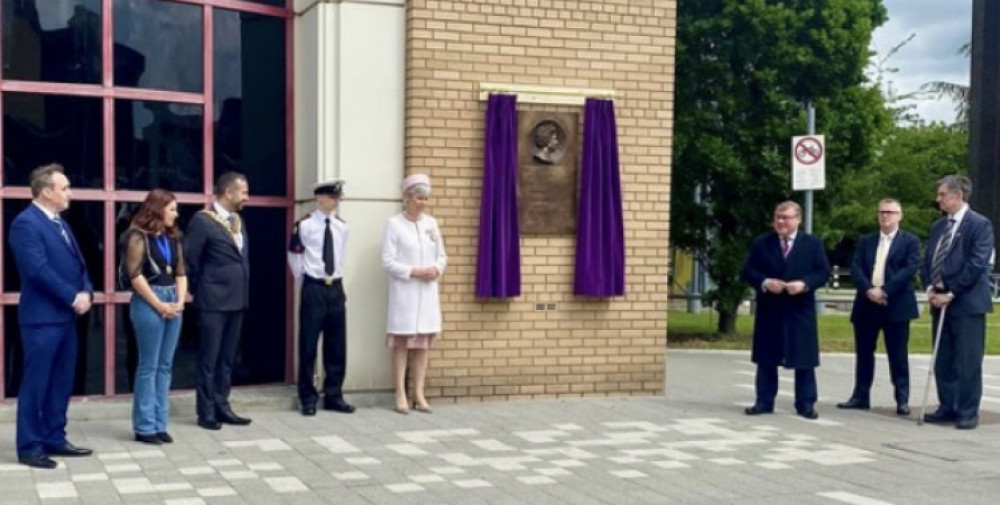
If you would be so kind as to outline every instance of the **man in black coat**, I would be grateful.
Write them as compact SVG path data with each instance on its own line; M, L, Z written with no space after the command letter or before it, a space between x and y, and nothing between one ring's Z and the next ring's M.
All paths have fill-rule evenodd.
M797 414L808 419L819 418L814 406L818 396L814 369L819 365L819 350L816 311L815 291L825 285L831 272L822 240L798 230L802 214L800 206L791 200L777 205L774 215L774 231L755 238L740 277L756 291L756 314L753 339L752 359L757 365L755 385L756 397L754 405L745 409L746 415L772 414L778 389L778 366L795 369L795 406Z
M924 421L931 423L955 423L957 429L975 429L979 422L978 412L982 395L982 366L985 344L986 314L993 311L989 278L990 265L994 250L994 234L992 224L987 218L971 209L967 202L972 190L971 182L966 176L951 175L939 180L937 186L937 204L946 215L932 225L921 275L924 285L928 287L928 300L932 308L933 329L940 324L941 312L946 307L937 358L934 369L940 406L936 412L925 415Z
M239 212L249 197L248 181L244 175L232 171L221 175L216 183L215 194L216 200L210 208L198 212L190 221L185 240L185 254L194 307L199 311L199 357L196 393L198 424L205 429L218 430L222 424L248 425L252 420L237 415L232 409L229 402L232 366L239 345L243 315L249 304L249 283L248 236Z
M854 390L850 399L837 405L841 409L870 409L870 392L874 375L876 345L879 331L883 332L898 415L909 415L909 388L908 345L910 321L920 316L912 283L920 263L920 241L916 236L898 227L903 216L900 203L893 199L884 199L878 203L878 220L880 231L863 236L858 243L852 264L851 275L856 287L856 294L850 318L853 324L856 360Z

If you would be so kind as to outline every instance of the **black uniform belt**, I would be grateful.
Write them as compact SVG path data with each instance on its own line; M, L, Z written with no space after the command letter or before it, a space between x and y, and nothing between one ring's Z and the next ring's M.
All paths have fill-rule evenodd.
M312 277L307 275L303 275L303 284L313 284L327 286L340 286L342 282L342 278L330 279L323 279Z

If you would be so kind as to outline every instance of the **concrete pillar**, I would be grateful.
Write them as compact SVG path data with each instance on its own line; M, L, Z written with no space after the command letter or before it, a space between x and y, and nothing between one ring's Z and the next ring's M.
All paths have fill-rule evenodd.
M345 387L346 392L384 390L392 388L391 367L385 341L386 279L381 267L381 237L386 219L400 210L398 187L404 172L405 80L405 0L317 0L296 2L295 64L296 140L296 198L303 202L299 207L298 216L312 210L310 185L320 180L339 178L347 180L340 213L350 228L344 284L348 300L348 372Z

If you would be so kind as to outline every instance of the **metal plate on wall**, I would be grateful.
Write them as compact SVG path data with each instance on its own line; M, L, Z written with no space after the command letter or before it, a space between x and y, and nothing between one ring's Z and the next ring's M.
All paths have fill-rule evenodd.
M547 235L570 234L575 233L578 183L578 171L577 154L579 150L577 133L578 117L577 113L521 112L519 116L519 185L518 189L520 228L522 234Z

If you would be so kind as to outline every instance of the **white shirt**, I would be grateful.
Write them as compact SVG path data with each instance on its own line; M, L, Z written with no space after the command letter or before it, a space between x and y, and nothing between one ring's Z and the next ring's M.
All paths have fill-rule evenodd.
M954 223L952 227L951 232L952 238L967 213L969 209L969 204L963 204L961 208L954 214L948 217L954 220Z
M344 262L348 232L348 226L334 214L327 215L318 210L314 210L309 216L298 223L297 230L303 249L303 253L287 252L288 263L293 276L299 280L303 274L316 279L341 279L344 274ZM332 232L335 264L333 276L327 276L323 256L323 243L326 230L326 220L329 216L330 226Z
M45 214L48 219L53 220L60 216L36 201L32 201L33 205L37 207Z
M227 210L223 207L217 201L213 203L213 207L215 211L223 220L227 222L231 222L232 213ZM238 236L233 236L235 242L241 252L242 252L243 248L243 242L242 227L241 232Z

